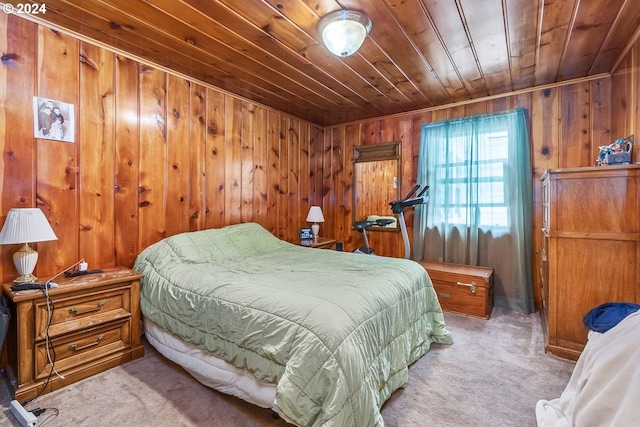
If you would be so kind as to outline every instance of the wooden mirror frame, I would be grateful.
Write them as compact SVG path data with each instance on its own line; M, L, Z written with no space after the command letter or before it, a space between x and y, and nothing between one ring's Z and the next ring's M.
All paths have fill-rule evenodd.
M354 146L353 157L353 198L352 223L367 219L368 216L373 215L388 217L395 219L395 225L384 227L376 226L370 227L367 231L399 231L399 225L389 205L391 201L401 199L401 142L395 141L388 143ZM369 177L368 182L363 179L363 174Z

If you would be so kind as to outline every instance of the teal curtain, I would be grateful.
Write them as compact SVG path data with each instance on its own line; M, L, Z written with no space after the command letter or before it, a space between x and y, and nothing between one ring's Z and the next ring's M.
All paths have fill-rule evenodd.
M494 305L527 313L534 311L532 280L533 227L532 194L532 176L526 112L523 108L502 112L431 123L422 125L417 176L419 184L429 186L429 201L416 207L414 225L414 259L440 261L494 267Z

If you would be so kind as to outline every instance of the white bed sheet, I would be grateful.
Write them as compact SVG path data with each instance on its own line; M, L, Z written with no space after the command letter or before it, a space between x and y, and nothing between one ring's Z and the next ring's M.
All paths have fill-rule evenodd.
M149 343L168 359L179 365L200 382L205 385L226 394L232 395L263 408L272 408L276 391L276 385L259 381L250 373L242 370L229 363L214 356L184 341L163 329L145 317L144 322L145 335Z

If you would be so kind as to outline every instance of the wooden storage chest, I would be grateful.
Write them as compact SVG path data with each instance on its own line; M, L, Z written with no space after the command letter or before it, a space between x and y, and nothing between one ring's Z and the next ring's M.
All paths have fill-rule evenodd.
M421 265L426 269L432 281L443 310L456 312L487 319L490 317L493 306L493 268L487 267L428 261L420 261Z

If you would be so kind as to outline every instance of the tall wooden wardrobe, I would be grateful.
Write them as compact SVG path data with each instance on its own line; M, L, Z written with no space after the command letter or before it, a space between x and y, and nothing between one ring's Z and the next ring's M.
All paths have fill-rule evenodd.
M543 198L542 243L540 257L540 271L543 306L541 312L546 351L566 358L577 359L586 344L588 331L583 322L583 318L590 309L607 302L640 302L640 194L640 164L573 168L549 170L542 176Z

